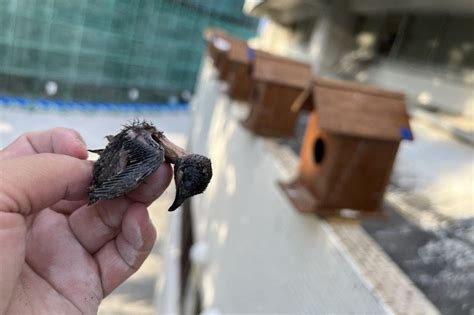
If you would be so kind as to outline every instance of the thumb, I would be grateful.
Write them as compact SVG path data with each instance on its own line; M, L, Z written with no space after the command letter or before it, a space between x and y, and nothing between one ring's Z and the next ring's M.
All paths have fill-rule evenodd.
M23 215L29 214L47 207L63 199L73 200L85 198L90 180L92 167L91 163L64 155L52 154L39 154L2 161L0 168L0 280L0 314L4 313L9 306L15 286L24 264L26 244L26 223Z
M25 215L41 210L56 203L61 200L78 200L87 198L87 193L92 174L92 162L80 160L69 156L57 154L48 154L39 154L2 161L0 165L0 211L19 213Z

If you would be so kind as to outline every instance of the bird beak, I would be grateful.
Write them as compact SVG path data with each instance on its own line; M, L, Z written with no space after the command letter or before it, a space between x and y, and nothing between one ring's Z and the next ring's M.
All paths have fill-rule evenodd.
M181 184L183 177L183 172L178 165L175 164L174 177L175 184L176 190L176 195L173 203L170 207L168 211L170 212L175 210L185 201L186 197L183 198L182 193Z
M181 204L185 201L178 197L178 194L177 194L175 199L173 203L168 210L170 212L175 211L179 206L180 208Z

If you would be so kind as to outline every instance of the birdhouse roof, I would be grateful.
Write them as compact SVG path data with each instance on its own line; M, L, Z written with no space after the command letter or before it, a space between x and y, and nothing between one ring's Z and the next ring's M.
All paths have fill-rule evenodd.
M309 64L296 61L286 58L268 54L268 53L258 52L254 54L253 69L252 75L255 80L268 82L303 89L307 86L311 79L311 69Z
M404 139L411 140L413 139L409 123L409 117L406 111L405 102L405 97L403 94L392 92L369 86L350 82L321 79L316 79L312 88L313 102L318 118L320 128L329 132L359 137L364 137L377 139L398 141Z

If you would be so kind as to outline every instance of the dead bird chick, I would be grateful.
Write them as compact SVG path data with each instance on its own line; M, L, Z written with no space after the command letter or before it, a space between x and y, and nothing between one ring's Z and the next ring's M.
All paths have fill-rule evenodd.
M149 122L135 122L125 127L116 136L107 136L108 144L104 149L90 151L99 154L99 158L94 165L92 181L89 190L89 205L101 200L107 200L119 197L136 188L166 160L174 165L174 179L176 187L176 197L168 211L173 211L177 208L188 198L201 193L205 190L212 177L212 169L211 162L207 157L196 154L188 154L181 148L173 143L168 139Z

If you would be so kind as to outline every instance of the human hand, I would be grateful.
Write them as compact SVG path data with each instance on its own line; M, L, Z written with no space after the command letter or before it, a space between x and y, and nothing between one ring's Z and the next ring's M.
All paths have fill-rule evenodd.
M39 314L43 313L52 314L96 313L103 298L135 272L149 254L155 241L156 232L149 218L146 207L162 194L171 181L171 166L166 162L141 185L126 196L88 206L87 193L92 173L92 162L86 161L87 151L78 133L69 129L57 128L51 130L29 133L22 136L9 146L0 152L0 314Z

